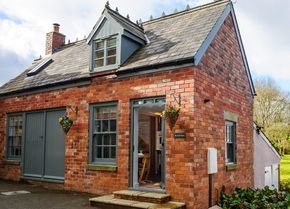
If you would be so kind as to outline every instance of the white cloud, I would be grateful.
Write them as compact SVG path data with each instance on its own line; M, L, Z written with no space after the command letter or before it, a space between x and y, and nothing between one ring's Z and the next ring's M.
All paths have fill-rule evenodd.
M9 16L13 19L0 19L0 46L1 50L8 50L13 51L18 55L24 57L31 56L31 54L38 56L44 52L45 40L45 33L51 31L52 27L52 23L56 22L61 24L61 32L67 36L66 39L73 41L77 38L80 39L87 35L88 35L101 13L106 2L105 0L98 1L84 0L42 0L40 4L37 0L26 0L24 4L22 0L10 0L8 1L0 1L0 11L4 11ZM165 0L160 2L153 0L141 1L121 0L111 0L110 4L112 8L118 7L120 12L124 15L129 14L132 20L136 20L140 18L144 20L148 19L150 15L150 11L156 12L160 8L166 9L172 5L182 5L183 7L187 3L192 5L210 1L208 0ZM15 23L14 18L15 18L21 21Z
M244 33L249 35L244 35L244 41L246 44L248 58L253 70L260 75L269 75L277 79L284 79L290 78L290 72L289 68L290 64L290 49L286 46L277 45L272 36L268 34L267 29L254 23L256 22L241 14L242 19L241 23ZM290 40L289 43L290 46Z
M26 58L30 56L32 55L30 54L35 54L39 53L40 45L42 42L42 38L43 34L40 35L39 31L35 30L33 30L33 26L30 25L26 23L20 24L18 24L13 21L7 19L3 20L0 19L0 31L1 29L0 38L0 46L1 50L9 50L14 52L19 56L25 57Z
M289 38L290 34L289 28L290 10L290 1L281 0L277 5L277 1L271 0L267 1L259 0L252 2L248 1L239 1L235 4L238 20L250 66L252 71L259 76L269 76L279 81L282 81L284 85L284 89L288 89L290 91L290 40ZM289 86L284 84L289 83Z

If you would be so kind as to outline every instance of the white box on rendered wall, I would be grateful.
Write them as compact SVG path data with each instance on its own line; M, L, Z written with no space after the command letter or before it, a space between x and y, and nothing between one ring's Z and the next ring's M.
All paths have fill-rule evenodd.
M208 161L208 174L212 174L217 173L217 149L215 148L208 148L208 157L207 155Z

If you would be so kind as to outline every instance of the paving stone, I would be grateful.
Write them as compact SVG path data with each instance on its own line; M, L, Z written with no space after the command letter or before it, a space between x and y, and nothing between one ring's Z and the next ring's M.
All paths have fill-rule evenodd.
M2 195L8 196L17 195L26 194L30 194L30 192L29 191L21 190L19 191L13 191L5 192L1 192Z
M184 203L175 202L171 201L166 203L161 204L148 202L132 200L115 198L116 193L117 194L127 196L125 195L131 196L129 195L138 197L138 193L142 193L142 195L148 196L148 198L156 196L158 198L167 197L171 195L166 194L150 193L134 191L123 190L121 191L114 192L114 195L109 195L93 198L90 199L91 205L96 206L100 205L105 206L109 206L117 209L119 207L125 208L129 208L152 209L183 209L185 205Z

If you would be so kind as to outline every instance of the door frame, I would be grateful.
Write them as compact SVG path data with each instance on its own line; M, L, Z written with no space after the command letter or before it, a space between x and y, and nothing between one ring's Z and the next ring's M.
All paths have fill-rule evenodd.
M56 183L64 183L65 177L61 178L56 178L52 179L48 178L44 178L44 176L43 174L42 177L25 176L24 174L25 160L25 153L26 149L25 148L26 128L26 121L27 117L26 116L27 114L42 113L44 114L43 118L44 128L43 133L44 131L43 155L43 159L45 159L45 155L46 137L46 126L47 112L59 111L63 111L66 113L67 111L65 107L61 107L57 108L43 109L38 110L34 110L22 112L23 122L23 136L21 148L22 149L21 154L21 165L22 163L21 170L21 179L35 180L38 181L44 181ZM43 164L42 173L44 174L44 171L45 167ZM45 163L45 160L43 160L43 163ZM65 157L64 155L64 159L65 161ZM11 116L13 114L12 112Z
M138 129L135 129L135 121L138 120L138 109L146 104L147 103L137 104L133 104L137 101L139 101L154 100L154 104L159 102L155 102L156 100L160 100L164 101L164 105L166 106L166 101L165 96L156 96L158 97L140 98L132 99L130 103L130 112L131 116L130 131L131 136L130 137L130 149L129 170L129 189L134 190L150 192L165 193L166 187L165 183L166 171L166 138L165 121L163 118L162 123L162 132L163 144L162 148L161 165L161 184L162 188L158 189L148 188L144 187L140 187L139 184L134 185L134 182L138 181L138 166L136 166L136 160L133 160L137 158L138 158L138 154L134 149L139 146L137 141L136 143L135 137L136 133L138 136ZM137 180L136 177L136 172L137 174Z

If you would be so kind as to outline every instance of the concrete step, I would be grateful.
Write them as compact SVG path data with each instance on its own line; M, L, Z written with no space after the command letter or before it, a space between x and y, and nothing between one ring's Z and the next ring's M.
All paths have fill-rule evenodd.
M166 203L159 204L155 203L144 202L131 200L119 199L114 197L114 195L108 195L99 197L93 198L91 198L90 201L91 206L95 206L100 208L113 209L185 209L185 204L183 203L176 202L170 201Z
M114 198L120 199L137 201L144 202L161 204L170 201L171 197L169 194L155 193L150 192L146 192L127 190L120 190L122 191L117 191L112 194L114 194Z

